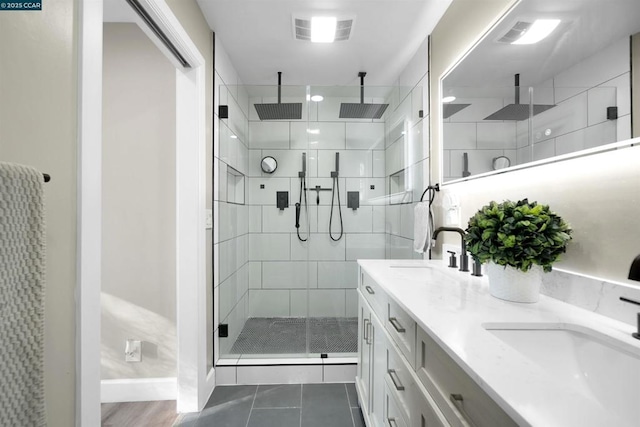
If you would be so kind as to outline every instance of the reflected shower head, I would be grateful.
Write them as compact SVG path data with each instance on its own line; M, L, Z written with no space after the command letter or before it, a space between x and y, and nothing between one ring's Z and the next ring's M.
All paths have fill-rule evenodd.
M380 119L388 107L388 104L364 103L364 77L366 76L366 72L359 72L358 76L361 78L361 103L341 103L339 118L360 119Z
M269 103L253 104L260 119L261 120L297 120L301 119L302 113L302 103L281 103L281 76L282 72L278 72L278 103Z
M530 104L520 104L520 89L519 74L515 74L515 103L508 105L488 116L484 120L516 121L520 121L528 119L530 114ZM554 105L540 104L533 104L533 116L556 106Z

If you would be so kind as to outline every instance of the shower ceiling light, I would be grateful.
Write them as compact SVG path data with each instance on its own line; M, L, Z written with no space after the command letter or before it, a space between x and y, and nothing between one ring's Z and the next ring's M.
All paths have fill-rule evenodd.
M538 19L527 29L522 34L519 38L511 43L519 45L524 44L534 44L542 40L551 34L561 21L558 19Z
M310 100L316 102L320 102L324 100L323 96L319 95L315 95L311 96Z
M443 97L442 100L443 103L448 103L452 102L457 98L454 96L445 96L447 97Z
M311 42L320 43L330 43L334 42L335 38L337 21L337 17L311 17Z

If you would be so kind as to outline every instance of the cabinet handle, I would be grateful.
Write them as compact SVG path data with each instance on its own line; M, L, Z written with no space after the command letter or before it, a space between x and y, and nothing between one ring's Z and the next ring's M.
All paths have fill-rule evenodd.
M371 327L372 329L372 323L373 322L369 321L367 327L368 331L367 336L367 344L371 345L372 343L372 338L371 329L368 328Z
M389 418L387 419L389 426L390 427L397 427L397 423L395 419L396 418Z
M367 337L368 329L368 324L369 320L365 318L363 321L363 338L366 344L367 343L368 345L368 335Z
M405 329L395 317L391 317L390 316L389 321L396 331L400 333L405 333L406 331Z
M373 295L374 293L375 295L375 292L371 286L367 285L366 287L365 285L365 288L369 294Z
M397 391L403 391L406 389L405 388L402 384L399 377L394 369L389 369L388 372L395 387Z
M451 401L465 419L470 426L474 427L476 425L471 418L467 413L464 407L464 400L461 394L452 393L450 396Z

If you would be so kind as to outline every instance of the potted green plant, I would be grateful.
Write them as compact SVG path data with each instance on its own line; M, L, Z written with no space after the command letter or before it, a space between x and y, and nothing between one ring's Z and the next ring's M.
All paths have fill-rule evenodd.
M519 302L536 302L539 297L539 289L542 271L550 273L553 264L566 249L572 233L570 226L558 215L549 209L549 205L543 205L523 199L517 202L507 200L501 203L493 201L479 210L469 221L465 236L468 251L474 259L487 266L491 294L499 298Z

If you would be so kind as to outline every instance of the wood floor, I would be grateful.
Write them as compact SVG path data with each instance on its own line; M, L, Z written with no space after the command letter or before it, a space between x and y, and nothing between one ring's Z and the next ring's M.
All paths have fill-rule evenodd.
M173 426L179 416L176 412L176 401L154 401L151 402L105 403L101 405L101 423L102 427L145 427L149 426L158 427L169 427Z

